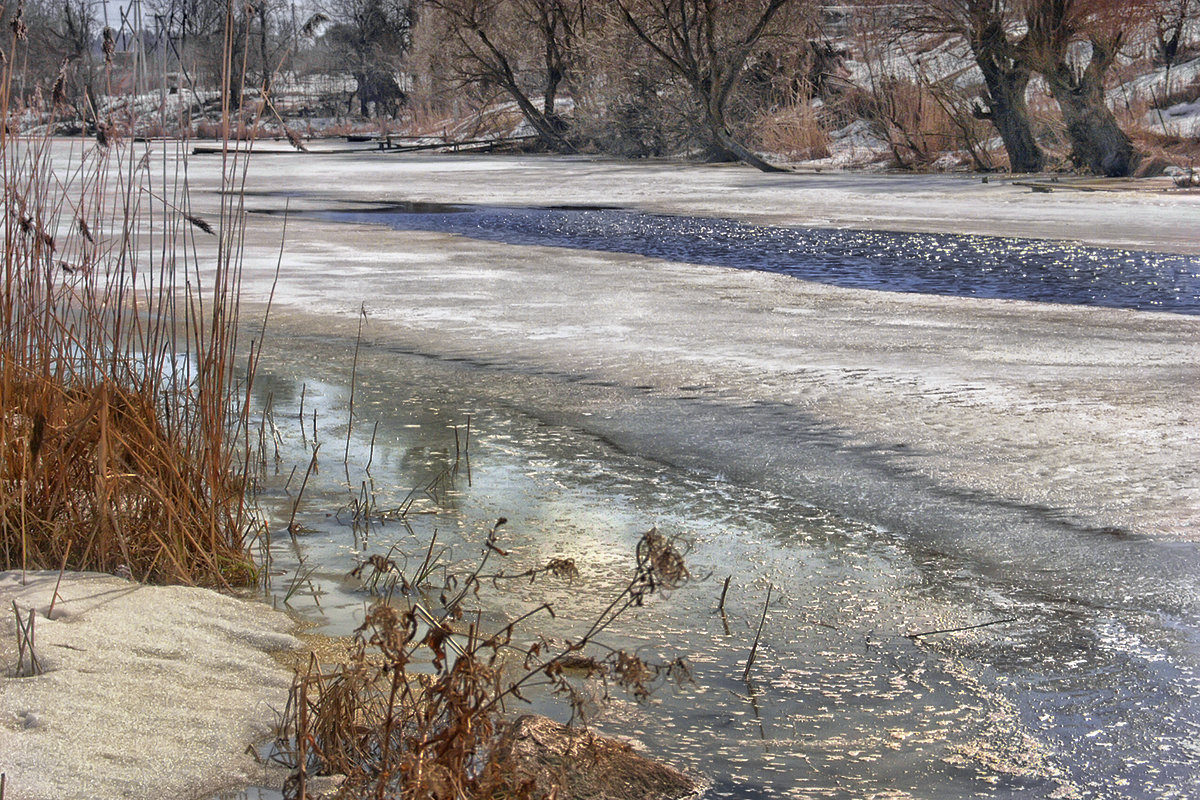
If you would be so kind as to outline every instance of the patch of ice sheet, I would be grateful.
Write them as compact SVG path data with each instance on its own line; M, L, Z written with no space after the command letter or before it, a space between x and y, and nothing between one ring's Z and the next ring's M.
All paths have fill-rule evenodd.
M255 765L245 748L268 736L287 696L291 676L268 653L300 647L289 618L258 603L190 587L150 587L102 574L66 574L51 617L47 617L58 573L29 572L23 584L19 572L0 573L0 606L10 610L14 601L24 617L35 609L36 653L45 670L41 675L17 678L16 626L10 613L0 627L0 772L6 773L6 796L12 800L56 800L60 798L201 797L247 783Z

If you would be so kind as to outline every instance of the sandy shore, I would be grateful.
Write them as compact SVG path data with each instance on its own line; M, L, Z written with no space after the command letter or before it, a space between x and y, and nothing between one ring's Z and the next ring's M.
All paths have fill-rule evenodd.
M258 602L237 599L196 588L143 586L105 574L66 574L52 612L48 617L58 573L0 573L0 603L8 613L0 624L0 771L6 774L5 797L14 800L61 800L65 798L201 798L245 785L257 771L247 746L269 737L287 698L292 676L269 653L299 647L292 620ZM35 651L43 672L37 675L16 678L17 656L13 602L26 618L31 608L35 614Z

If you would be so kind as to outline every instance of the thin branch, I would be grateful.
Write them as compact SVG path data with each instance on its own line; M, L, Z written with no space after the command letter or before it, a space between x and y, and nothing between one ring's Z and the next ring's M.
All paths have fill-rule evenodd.
M943 629L926 631L915 633L904 634L905 638L916 639L921 637L972 630L996 625L1010 623L1018 621L1015 617L989 621L973 625Z

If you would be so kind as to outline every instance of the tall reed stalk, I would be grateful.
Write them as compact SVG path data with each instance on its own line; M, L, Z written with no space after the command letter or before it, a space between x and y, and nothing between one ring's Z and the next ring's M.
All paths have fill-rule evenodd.
M241 367L238 334L243 214L240 198L246 158L227 149L222 164L220 217L211 223L192 213L186 186L187 162L182 143L138 144L117 134L126 121L102 117L112 98L89 98L96 136L83 138L21 137L11 111L14 65L19 65L24 32L14 23L0 82L0 170L4 187L3 283L0 287L0 569L61 568L129 572L134 579L214 585L244 584L256 577L248 546L256 527L243 493L249 388L255 357L251 352L249 377Z

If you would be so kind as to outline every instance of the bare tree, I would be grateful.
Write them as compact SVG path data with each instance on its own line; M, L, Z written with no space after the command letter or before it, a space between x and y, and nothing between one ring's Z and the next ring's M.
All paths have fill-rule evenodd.
M1159 0L1154 11L1154 31L1156 51L1159 61L1169 69L1176 63L1186 42L1185 36L1188 28L1200 15L1200 0Z
M1132 173L1140 157L1127 134L1121 129L1105 99L1105 77L1116 61L1128 31L1143 21L1150 4L1136 0L1029 0L1026 10L1028 57L1031 63L1045 78L1051 93L1060 106L1072 146L1072 159L1079 165L1108 176L1125 176Z
M576 45L587 18L588 6L585 0L430 0L430 5L441 12L449 36L455 47L460 78L464 83L497 86L515 102L521 114L548 148L571 153L575 148L566 134L567 124L555 111L559 89L571 71ZM540 107L532 98L540 94Z
M265 94L271 91L275 75L280 68L290 49L292 41L285 0L241 0L241 15L235 40L242 49L245 70L243 74L247 83L256 86Z
M27 63L36 78L45 83L44 92L54 83L55 103L64 102L73 105L83 119L89 117L97 100L97 82L99 78L99 61L93 49L100 41L101 27L97 14L98 6L94 0L36 0L27 6L24 13L29 22L28 54L32 63Z
M1013 172L1036 172L1044 169L1045 157L1034 136L1026 97L1033 70L1029 55L1025 24L1017 4L1003 0L924 0L909 6L910 24L917 32L953 34L966 42L984 79L984 103L975 106L975 116L990 121L1001 136Z
M195 92L203 86L219 86L222 66L221 60L228 2L221 0L143 0L144 15L160 21L163 41L159 44L169 49L168 58L175 60L186 84Z
M693 149L708 140L697 138L695 105L686 89L641 41L630 35L625 23L614 15L599 13L589 20L586 37L580 43L568 84L574 103L571 116L571 138L579 147L628 158L661 157Z
M389 112L393 117L407 97L394 76L410 47L412 30L416 15L415 7L407 0L336 0L329 8L334 17L334 24L326 34L340 63L354 75L361 115L369 116L372 108L378 113Z
M629 29L657 55L689 88L700 109L703 125L719 147L739 160L764 171L782 171L750 150L733 135L727 113L730 98L755 47L767 33L779 12L798 0L612 0Z

